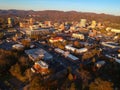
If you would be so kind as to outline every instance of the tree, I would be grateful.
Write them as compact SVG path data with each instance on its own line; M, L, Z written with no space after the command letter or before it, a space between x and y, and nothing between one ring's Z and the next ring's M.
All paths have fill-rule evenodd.
M92 62L95 63L96 61L96 59L94 58L92 58Z
M6 59L5 61L4 59L0 57L0 74L1 74L6 71L7 65Z
M17 62L15 65L11 66L10 70L9 70L11 74L21 81L24 82L26 82L28 78L24 75L23 74L22 69L21 71L21 67Z
M10 71L13 76L15 76L18 75L16 76L21 75L21 69L19 64L17 62L15 65L11 66Z
M74 43L73 43L75 47L79 48L80 46L79 42L78 41L74 41Z
M76 90L75 85L75 83L72 83L70 89L71 90Z
M120 49L118 49L118 53L120 53Z
M97 78L96 77L95 81L90 84L89 89L90 90L113 90L113 84L111 82L102 80L103 79Z
M23 56L22 55L19 59L20 64L23 66L28 66L28 62L30 61L27 60L29 59Z
M71 82L73 80L73 76L70 72L68 75L68 78Z
M83 69L81 69L78 71L82 80L83 84L83 89L87 88L89 80L91 79L90 73L87 71Z
M63 51L65 48L65 46L61 44L58 44L58 48L62 49Z
M68 73L71 73L72 69L69 65L67 68Z
M3 32L0 32L0 39L3 38L4 34Z
M25 39L21 41L23 45L27 48L30 47L30 40Z
M45 90L45 89L42 84L42 80L41 80L40 76L35 76L30 83L30 87L29 90Z
M27 77L30 82L32 79L32 73L30 68L29 68L27 69L26 69L25 73L26 79Z
M0 53L0 69L1 75L4 71L4 73L8 71L12 65L16 63L17 61L17 54L11 51L2 50L1 48Z

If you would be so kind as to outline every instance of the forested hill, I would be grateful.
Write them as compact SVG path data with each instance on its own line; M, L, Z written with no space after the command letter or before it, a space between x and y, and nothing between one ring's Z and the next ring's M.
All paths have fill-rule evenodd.
M100 14L92 13L84 12L68 11L66 12L62 11L50 10L40 11L26 10L28 11L22 10L0 10L0 18L1 16L8 17L13 16L17 16L21 17L26 18L29 16L35 17L35 19L43 21L47 20L56 21L80 21L81 18L84 18L88 20L95 20L99 22L100 20L100 22L113 23L120 24L120 16L113 16L115 15L102 14L104 13Z

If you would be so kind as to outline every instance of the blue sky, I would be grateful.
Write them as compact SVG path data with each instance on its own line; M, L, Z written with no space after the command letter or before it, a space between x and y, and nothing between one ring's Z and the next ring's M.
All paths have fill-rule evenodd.
M120 0L0 0L0 9L12 9L27 10L38 10L36 11L41 10L56 10L69 11L73 10L77 11L88 12L103 13L118 15L120 15Z

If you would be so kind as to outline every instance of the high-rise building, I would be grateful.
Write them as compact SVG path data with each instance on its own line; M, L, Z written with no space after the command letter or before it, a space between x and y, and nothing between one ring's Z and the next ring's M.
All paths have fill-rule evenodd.
M86 25L86 21L88 20L84 19L81 19L80 22L80 27L85 27Z
M34 19L32 18L28 19L23 19L19 24L21 28L28 28L33 25L34 21Z
M12 18L8 18L8 27L12 27L14 23L14 19Z
M29 21L30 24L32 25L34 21L33 18L30 18Z
M95 20L93 20L91 24L91 28L95 28L97 24Z

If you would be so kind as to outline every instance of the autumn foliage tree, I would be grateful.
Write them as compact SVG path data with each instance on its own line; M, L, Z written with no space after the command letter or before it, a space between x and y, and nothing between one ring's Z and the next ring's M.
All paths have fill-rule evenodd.
M30 83L30 85L29 90L45 90L44 86L42 85L42 81L39 75L38 75L34 76L34 77Z
M0 39L3 38L4 34L3 32L0 32Z
M1 75L4 71L4 73L7 72L11 65L12 65L17 62L17 57L18 59L17 54L17 53L10 51L2 50L1 48L0 53L0 71Z
M21 41L23 45L27 48L30 47L30 40L24 39Z
M110 81L105 81L100 78L96 78L95 81L90 84L89 89L90 90L113 90L113 83L109 82Z
M78 48L80 47L80 43L78 41L74 41L73 45Z

